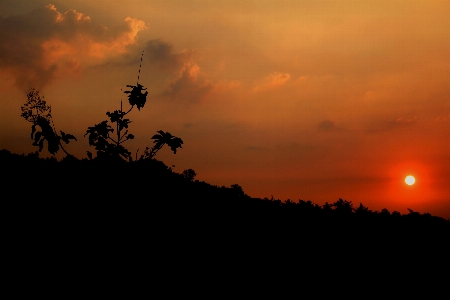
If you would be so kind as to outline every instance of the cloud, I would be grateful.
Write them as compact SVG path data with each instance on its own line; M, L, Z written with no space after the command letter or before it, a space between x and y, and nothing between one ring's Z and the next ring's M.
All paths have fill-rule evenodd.
M35 10L24 16L12 16L4 18L0 17L0 71L14 78L14 85L27 92L31 88L41 88L49 84L58 76L76 75L86 66L101 64L105 59L125 52L128 45L135 44L137 34L145 28L145 22L128 17L121 23L110 28L93 22L90 17L71 9L63 13L59 12L54 5L50 4L43 8Z
M276 88L283 85L288 81L289 81L291 77L290 74L286 73L282 73L274 72L265 77L261 82L257 84L257 85L254 89L254 91L265 91L271 89Z
M417 123L418 121L417 117L415 116L411 118L404 118L402 117L398 118L394 121L389 123L391 126L392 127L398 127L409 126Z
M191 60L192 53L186 50L179 53L174 53L172 45L159 39L155 39L147 42L147 43L144 49L144 59L149 60L151 63L156 64L161 68L166 69L178 69L187 61Z
M450 113L447 115L442 116L442 115L435 118L435 121L438 122L445 122L450 120Z
M401 117L394 120L376 122L371 124L366 128L366 132L369 133L375 133L382 132L399 129L402 128L407 128L415 125L420 122L419 121L415 115L414 117L410 118L405 118Z
M322 121L317 124L317 128L319 132L329 133L331 132L335 133L339 133L348 132L349 130L348 128L337 126L335 122L330 120L325 120L323 121Z
M188 62L183 64L182 68L178 72L177 76L169 85L165 95L173 99L179 100L184 102L195 103L201 100L214 89L214 85L211 83L205 80L202 82L198 79L200 71L200 67L193 62Z
M318 127L318 130L324 132L330 132L336 129L336 127L333 121L327 120L323 120L325 121L320 122L317 127Z
M166 99L170 99L185 103L197 103L203 99L212 92L222 92L238 88L241 85L239 81L230 80L212 81L206 78L207 74L201 72L201 68L194 60L194 52L190 50L175 51L172 44L160 39L153 39L145 42L142 52L141 43L138 43L129 48L126 54L119 57L116 57L104 63L118 67L130 65L134 65L139 61L141 52L143 53L144 68L147 72L149 68L155 70L154 74L158 77L154 82L158 82L154 89L164 89L158 94ZM167 82L166 87L160 85L163 81Z

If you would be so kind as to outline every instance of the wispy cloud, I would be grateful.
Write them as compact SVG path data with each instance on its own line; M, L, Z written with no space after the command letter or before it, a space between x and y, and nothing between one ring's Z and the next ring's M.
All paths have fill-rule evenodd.
M438 122L445 122L450 120L450 113L447 115L441 115L435 118L435 121Z
M411 127L419 123L419 119L415 116L410 118L405 118L401 117L394 120L383 120L374 122L367 126L366 131L368 133L376 133L405 128Z
M254 91L258 92L260 91L264 91L276 88L281 86L285 84L286 82L290 80L291 76L291 75L287 73L283 73L275 72L268 75L255 86Z

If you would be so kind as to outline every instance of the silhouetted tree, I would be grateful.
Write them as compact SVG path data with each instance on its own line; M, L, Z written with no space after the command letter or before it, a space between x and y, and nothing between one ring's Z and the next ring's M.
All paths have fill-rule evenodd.
M359 207L355 210L355 213L358 215L362 215L362 216L370 214L372 211L368 209L369 208L362 205L364 204L360 203Z
M335 211L342 214L351 214L353 210L353 205L351 201L347 201L340 198L336 202L331 205L333 206Z
M192 181L196 178L194 177L198 174L192 169L187 169L182 172L182 176L188 181Z
M383 208L380 213L381 216L385 218L386 218L390 217L391 213L390 215L389 209L388 211L386 208Z
M397 211L393 211L391 215L393 218L397 218L401 217L401 213Z
M322 210L326 213L328 213L332 211L332 209L333 205L328 203L329 202L324 202L326 203L322 206Z
M233 195L240 197L246 196L245 195L245 194L242 187L240 185L236 184L232 184L231 187L231 189L233 193Z

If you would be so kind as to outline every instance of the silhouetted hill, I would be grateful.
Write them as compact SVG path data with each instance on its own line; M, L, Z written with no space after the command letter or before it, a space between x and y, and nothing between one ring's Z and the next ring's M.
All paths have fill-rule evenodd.
M152 251L152 257L169 257L174 262L190 265L192 260L204 260L212 255L216 269L218 264L223 267L237 259L248 259L255 263L259 260L266 263L280 260L288 264L300 264L313 260L318 264L337 263L342 267L347 264L359 266L358 259L374 268L378 265L386 267L391 258L402 259L408 254L416 259L425 259L434 266L439 265L441 257L448 257L450 222L442 218L411 211L407 215L389 211L373 212L361 205L355 209L352 203L341 199L333 203L320 206L309 201L298 202L253 198L245 194L240 186L224 187L215 186L201 181L187 179L181 174L175 173L163 163L154 159L125 163L78 159L69 157L59 162L54 159L40 159L35 154L19 155L1 149L0 158L2 167L3 187L2 211L7 225L6 239L12 240L11 245L26 243L38 248L56 244L60 247L69 247L83 251L80 247L132 248L136 251Z

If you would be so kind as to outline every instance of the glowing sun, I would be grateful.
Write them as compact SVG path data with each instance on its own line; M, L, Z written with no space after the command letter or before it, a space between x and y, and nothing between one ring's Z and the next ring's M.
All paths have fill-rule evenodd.
M405 178L405 183L408 185L413 185L415 182L415 178L412 176L410 175Z

